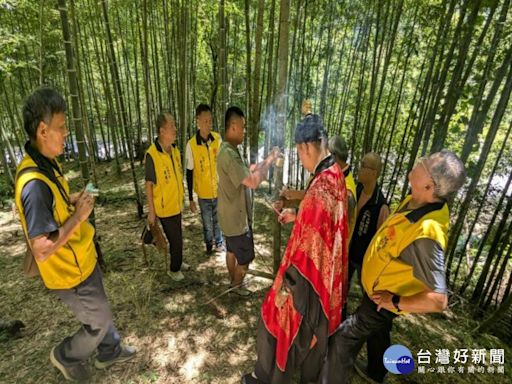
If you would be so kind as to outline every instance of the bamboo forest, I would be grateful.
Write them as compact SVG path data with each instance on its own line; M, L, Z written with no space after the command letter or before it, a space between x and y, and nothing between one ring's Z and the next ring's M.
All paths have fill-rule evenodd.
M0 383L61 383L67 379L92 383L509 383L512 376L512 6L510 0L0 0ZM297 304L296 291L277 285L289 261L314 298L323 294L290 254L297 248L308 248L306 209L323 172L321 168L324 150L346 182L344 200L355 194L350 192L347 174L351 173L364 197L365 177L372 172L390 216L382 228L403 214L402 201L415 200L415 174L426 171L427 181L438 191L440 181L451 177L449 168L440 179L431 165L436 153L451 153L466 176L451 200L441 200L447 210L445 236L424 234L442 256L420 255L425 248L417 247L416 257L430 260L405 262L404 252L391 256L389 262L407 270L425 292L423 308L431 297L447 297L441 308L416 310L404 291L383 288L390 295L389 308L367 284L374 237L351 281L346 275L353 246L349 241L350 205L343 200L345 266L336 268L345 281L332 329L321 337L314 332L307 357L300 357L298 339L281 346L279 336L270 331L265 303L276 289L302 320L299 336L303 337L310 309L308 300L303 312ZM361 340L353 358L369 365L362 373L352 357L338 355L340 368L333 368L330 356L337 353L334 341L367 302L395 317L381 365L385 380L364 376L371 373L371 338ZM207 202L215 203L213 224L217 229L217 194L201 197L203 178L195 165L200 148L219 145L209 163L215 190L218 184L218 217L223 234L207 228ZM98 277L106 312L85 314L77 308L86 279L87 259L75 250L87 249L94 258L90 276ZM240 261L240 232L230 232L236 221L227 212L235 211L240 197L245 201L243 222L253 243L251 263ZM30 201L25 174L35 151L50 167L52 178L38 175L39 160L27 172L47 188ZM332 379L317 375L306 380L305 365L311 365L313 353L329 340L321 359L330 369L339 369ZM119 351L114 359L102 358L108 333L93 326L104 313L108 313ZM408 350L413 366L406 373L388 367L386 355L397 344ZM52 93L43 103L65 100L38 118L32 134L33 96ZM54 157L48 155L54 139L46 139L58 116L65 116L63 143ZM156 180L167 159L177 173L174 186L165 189ZM338 138L347 149L346 171L340 172L330 138ZM417 268L437 268L436 276L442 276L442 294L419 277L430 273ZM300 139L304 127L321 127L320 147ZM176 196L176 212L162 214L155 202ZM289 191L301 195L302 202L290 209L281 207ZM266 380L261 373L262 361L268 359L276 372ZM73 268L79 270L76 284L58 285ZM262 328L272 339L274 350L263 354ZM173 144L163 145L167 124L176 129ZM206 141L200 116L211 116L211 132ZM246 128L236 143L234 119L242 118ZM286 372L278 364L282 347L289 354ZM32 261L40 276L28 277L27 260ZM55 225L32 236L45 219ZM379 167L368 166L368 154L379 159ZM373 283L383 285L387 264ZM87 215L75 224L73 220L92 203ZM52 180L65 179L65 194ZM243 191L227 198L233 185ZM90 224L89 249L83 245ZM310 167L306 156L319 156Z

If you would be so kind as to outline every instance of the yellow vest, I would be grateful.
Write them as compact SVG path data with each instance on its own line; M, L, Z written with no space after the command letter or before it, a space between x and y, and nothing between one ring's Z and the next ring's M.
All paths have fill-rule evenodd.
M431 210L415 221L409 219L407 215L417 211L398 212L412 199L408 196L391 216L390 215L376 233L365 254L362 267L362 284L367 294L371 297L374 291L387 291L402 296L411 296L425 291L427 287L422 281L414 277L412 266L403 262L398 258L404 249L417 239L428 238L437 242L444 251L446 249L449 224L449 212L447 204L440 203L437 207L433 205ZM404 311L398 312L393 309L392 311L403 315Z
M349 212L350 221L349 230L349 237L348 241L350 242L352 235L354 231L357 214L357 197L356 184L352 173L349 169L348 175L344 177L347 190L348 193L349 191L352 195L355 203L351 213Z
M217 171L217 155L219 151L220 143L220 135L215 132L211 132L210 144L207 146L202 143L198 131L195 136L191 138L188 142L190 146L194 163L193 174L194 190L200 199L213 199L217 198L217 186L218 182Z
M164 151L156 142L151 145L145 154L151 156L155 168L156 182L153 187L153 200L156 216L163 218L177 215L182 212L184 191L183 186L181 160L179 151L177 147L173 146L170 154Z
M75 287L88 278L95 268L97 257L93 239L95 231L93 226L86 220L75 230L66 243L53 254L43 261L36 260L42 280L48 289L67 289ZM30 156L26 154L16 171L15 200L24 233L28 240L28 231L21 198L23 188L29 181L37 179L43 181L51 190L53 197L53 216L58 226L62 226L74 212L74 206L68 205L55 184L38 170L26 170L37 166ZM69 197L69 187L67 181L55 171L56 176Z

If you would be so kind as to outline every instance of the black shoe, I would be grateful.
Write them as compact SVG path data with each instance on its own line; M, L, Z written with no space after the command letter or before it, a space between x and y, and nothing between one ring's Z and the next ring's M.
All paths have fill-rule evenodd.
M97 369L104 369L116 363L126 362L134 357L136 353L136 349L131 346L122 346L120 354L116 357L112 359L104 361L100 361L97 357L95 360L94 364Z
M50 360L53 366L57 368L64 376L68 381L84 382L88 381L92 377L86 361L79 362L77 363L64 365L59 359L56 347L53 347L50 354Z
M358 360L356 360L354 364L354 368L358 375L362 378L367 382L373 384L380 384L384 383L384 379L380 380L371 377L369 373L366 365L362 362Z
M206 254L208 255L212 255L214 253L213 249L213 245L211 244L207 244L206 247Z
M242 376L241 380L241 384L265 384L264 382L255 377L254 377L252 373L249 373Z

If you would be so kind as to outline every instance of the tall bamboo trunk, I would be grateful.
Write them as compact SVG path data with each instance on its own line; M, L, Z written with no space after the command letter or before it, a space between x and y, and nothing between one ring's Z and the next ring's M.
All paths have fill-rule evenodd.
M279 38L278 67L279 68L277 92L278 114L277 126L274 145L283 148L284 142L284 134L286 127L287 96L285 92L287 84L288 55L289 37L289 12L290 0L280 0L280 27ZM276 216L274 214L273 221L273 246L274 272L277 272L281 258L281 228ZM282 188L282 167L276 167L274 174L274 183L275 193L277 196Z
M128 154L136 198L137 206L137 212L139 217L142 217L143 209L142 199L135 171L134 161L133 144L128 127L128 122L123 95L121 88L119 73L114 49L113 40L110 27L107 8L106 0L102 0L102 8L108 44L108 50L110 58L110 67L114 81L114 88L116 92L116 98L119 102L121 114L121 121L126 138L126 142L128 150Z
M65 0L58 0L58 5L60 14L66 58L66 63L68 78L69 91L70 91L72 119L79 155L79 162L81 170L82 181L84 187L90 179L87 155L87 150L83 128L82 114L81 109L78 91L78 82L74 58L74 51L72 45L71 37L68 18L68 13Z

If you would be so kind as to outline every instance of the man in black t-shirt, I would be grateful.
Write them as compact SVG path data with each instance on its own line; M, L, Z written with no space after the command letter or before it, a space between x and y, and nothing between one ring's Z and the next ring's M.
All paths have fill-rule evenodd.
M362 160L358 171L357 200L357 213L354 230L349 250L349 289L351 279L354 272L357 271L359 284L361 280L361 270L363 258L366 250L377 230L386 219L389 214L389 207L377 182L382 166L382 162L380 157L377 153L371 152L365 155Z

